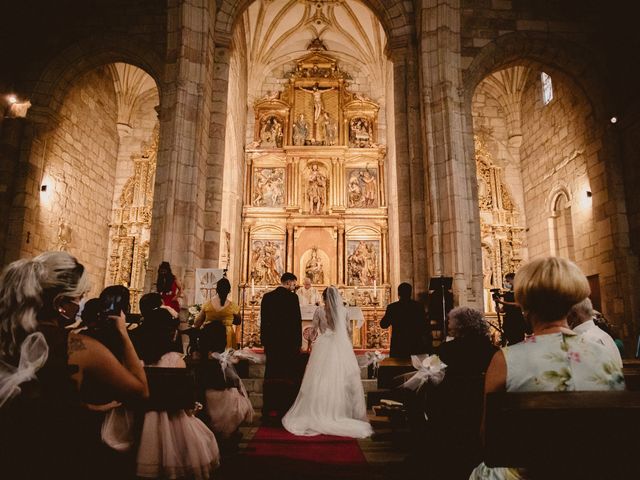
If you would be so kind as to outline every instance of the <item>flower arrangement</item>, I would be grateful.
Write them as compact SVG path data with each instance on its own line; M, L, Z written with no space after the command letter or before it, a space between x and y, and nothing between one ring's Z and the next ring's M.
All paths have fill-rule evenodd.
M200 313L202 310L202 304L195 304L188 307L188 315L189 313L188 322L189 326L193 326L197 317Z

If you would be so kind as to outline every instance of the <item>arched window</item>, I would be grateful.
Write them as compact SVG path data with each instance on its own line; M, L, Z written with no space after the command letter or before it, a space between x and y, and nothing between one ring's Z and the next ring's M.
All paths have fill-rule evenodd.
M574 240L571 210L571 205L568 196L565 192L560 192L556 197L553 204L553 208L551 220L551 244L552 254L572 259L574 259Z
M550 103L553 98L553 89L552 80L550 76L545 72L541 72L541 78L542 92L543 104L546 105Z

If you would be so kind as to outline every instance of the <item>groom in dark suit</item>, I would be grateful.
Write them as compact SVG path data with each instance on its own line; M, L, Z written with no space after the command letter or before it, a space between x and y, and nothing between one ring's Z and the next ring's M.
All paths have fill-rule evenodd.
M297 277L291 273L287 272L281 276L281 285L274 290L265 294L261 304L261 340L266 356L266 365L263 392L263 420L267 423L277 423L294 402L298 392L300 381L301 316L298 297L294 292L296 287Z

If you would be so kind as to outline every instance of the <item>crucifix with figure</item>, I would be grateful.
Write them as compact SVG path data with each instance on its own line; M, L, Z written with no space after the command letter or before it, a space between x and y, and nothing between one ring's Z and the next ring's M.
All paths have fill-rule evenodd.
M313 94L314 110L314 119L313 128L314 140L318 138L318 130L319 120L322 113L324 109L322 101L322 94L330 91L336 89L333 87L328 87L320 88L317 82L312 88L308 88L298 87L303 91Z

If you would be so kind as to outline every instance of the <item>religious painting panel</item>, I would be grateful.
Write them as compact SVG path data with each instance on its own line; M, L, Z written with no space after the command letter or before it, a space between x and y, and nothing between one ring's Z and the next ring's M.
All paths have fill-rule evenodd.
M373 122L368 116L355 116L350 119L349 124L349 146L351 147L362 148L371 147L373 143Z
M284 121L276 115L266 115L260 120L259 135L259 146L262 148L282 148L283 142Z
M253 192L252 205L256 207L282 207L285 203L285 168L275 167L277 168L269 168L257 167L253 169Z
M346 169L346 184L347 188L346 195L348 208L375 208L379 206L378 183L378 174L376 169L366 167L364 168Z
M280 284L280 278L285 270L285 244L284 239L264 239L252 239L249 266L250 278L255 285L262 285L264 286Z
M347 242L347 284L350 286L373 286L378 280L381 269L381 263L380 240L357 240L349 239Z

